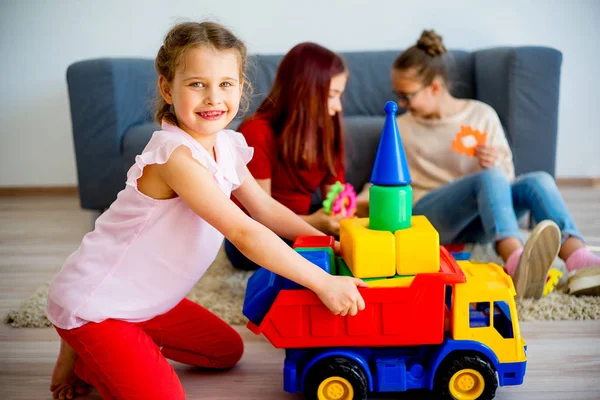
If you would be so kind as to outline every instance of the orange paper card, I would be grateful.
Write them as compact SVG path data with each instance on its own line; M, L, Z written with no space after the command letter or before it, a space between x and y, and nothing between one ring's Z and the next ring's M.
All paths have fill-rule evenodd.
M456 138L452 141L452 145L451 150L455 152L463 154L469 157L473 157L475 154L475 150L477 146L485 144L487 139L487 133L472 129L470 126L461 126L461 130L457 133Z

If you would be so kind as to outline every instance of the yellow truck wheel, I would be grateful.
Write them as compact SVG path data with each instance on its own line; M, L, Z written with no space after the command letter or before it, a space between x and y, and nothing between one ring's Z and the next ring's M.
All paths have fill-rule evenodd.
M318 400L353 400L354 396L354 390L352 384L346 379L342 377L336 376L332 376L322 381L317 390Z
M441 363L436 372L434 387L436 394L442 399L469 400L488 400L494 398L497 387L497 380L493 366L485 359L476 354L462 355L456 357L451 356Z
M304 382L304 395L306 400L366 400L368 392L368 382L362 367L355 362L345 357L329 357L319 361L309 369Z

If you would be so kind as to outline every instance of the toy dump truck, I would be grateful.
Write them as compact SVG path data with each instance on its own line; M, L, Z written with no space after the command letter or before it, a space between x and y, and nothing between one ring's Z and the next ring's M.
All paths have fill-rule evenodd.
M369 218L342 220L340 233L341 255L334 254L334 239L330 237L299 237L293 245L297 252L331 274L355 276L367 282L369 288L359 288L367 306L355 316L335 316L325 307L316 294L265 269L259 269L249 280L243 310L249 320L248 327L252 332L263 335L277 348L286 349L283 376L284 391L291 393L303 393L306 399L329 400L367 399L373 392L402 392L414 389L434 391L438 399L492 399L498 386L518 385L523 382L526 365L526 343L521 337L515 302L515 290L511 279L499 265L457 261L439 242L439 235L424 216L413 216L409 175L395 119L396 104L389 102L386 106L387 117L373 171Z

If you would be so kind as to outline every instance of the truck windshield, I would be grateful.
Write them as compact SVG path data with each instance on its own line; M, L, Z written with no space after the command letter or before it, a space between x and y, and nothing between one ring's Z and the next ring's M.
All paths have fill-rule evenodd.
M510 314L510 309L507 303L503 301L495 301L494 304L494 316L493 321L495 329L500 333L503 338L508 339L514 337L511 317Z
M510 339L514 337L512 322L510 314L510 309L507 303L503 301L498 301L494 302L486 302L470 303L469 316L469 324L471 328L490 327L490 305L493 304L494 315L493 320L493 326L503 338Z

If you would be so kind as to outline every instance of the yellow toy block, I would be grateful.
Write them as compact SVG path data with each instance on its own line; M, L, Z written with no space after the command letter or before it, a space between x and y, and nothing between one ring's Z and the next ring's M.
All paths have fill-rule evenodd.
M439 235L437 231L425 216L412 216L412 224L410 228L395 231L396 257L396 269L398 275L412 275L420 273L433 273L439 271L440 265Z
M414 276L396 276L391 278L383 279L377 279L369 280L365 282L369 287L409 287L414 279Z
M351 219L345 219L340 222L340 239L342 256L354 276L358 278L378 278L391 277L396 274L396 256L394 235L391 232L385 231L368 230L369 218L353 218Z

